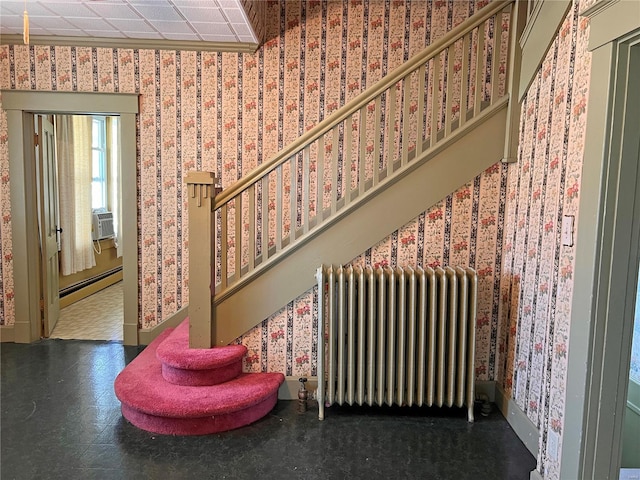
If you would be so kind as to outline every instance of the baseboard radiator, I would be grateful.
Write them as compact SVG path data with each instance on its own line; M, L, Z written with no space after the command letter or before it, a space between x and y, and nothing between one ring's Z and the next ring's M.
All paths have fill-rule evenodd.
M473 422L474 390L475 329L477 296L477 275L473 269L456 267L435 268L387 267L383 268L323 266L317 269L318 295L318 390L319 418L323 420L325 406L342 405L454 406L467 408L469 422Z

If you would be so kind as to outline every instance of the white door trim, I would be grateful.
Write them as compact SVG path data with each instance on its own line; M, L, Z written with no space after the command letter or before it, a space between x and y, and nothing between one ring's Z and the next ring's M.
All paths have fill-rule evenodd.
M571 328L570 332L563 445L560 478L617 479L620 466L622 427L626 397L633 322L633 305L637 278L640 223L640 188L637 127L640 123L640 96L635 85L640 75L640 30L599 47L593 51L587 125L576 252Z

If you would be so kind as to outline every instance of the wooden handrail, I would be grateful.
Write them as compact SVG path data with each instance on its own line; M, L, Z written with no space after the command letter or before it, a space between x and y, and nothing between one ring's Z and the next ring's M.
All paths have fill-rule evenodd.
M438 55L446 48L510 4L516 0L494 0L477 14L467 19L455 28L417 54L346 104L331 115L306 132L279 152L270 160L262 164L216 196L214 200L214 209L219 208L241 193L315 140L319 138L374 99L393 85L425 63Z
M202 279L209 276L211 280L192 284L190 290L191 346L206 348L229 336L229 332L221 333L228 323L216 325L216 310L238 291L339 220L377 195L381 188L387 188L419 167L509 103L515 115L519 109L509 101L512 78L514 38L511 21L520 9L515 0L495 0L313 127L266 162L221 192L215 188L217 178L210 172L190 172L186 180L189 200L190 277ZM507 40L503 35L507 26L510 30Z

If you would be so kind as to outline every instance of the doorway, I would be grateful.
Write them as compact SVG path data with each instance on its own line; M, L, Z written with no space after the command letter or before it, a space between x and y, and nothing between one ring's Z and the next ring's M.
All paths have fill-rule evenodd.
M36 147L38 162L38 200L41 243L43 251L42 279L44 303L42 336L61 339L104 340L122 341L123 306L122 289L121 181L120 122L118 116L92 115L74 115L61 112L52 115L35 115L37 136ZM52 263L43 260L51 257L56 259Z
M34 153L32 139L34 134L33 113L46 113L67 112L75 114L89 114L118 115L121 121L122 185L122 203L133 206L137 203L136 181L137 177L136 118L138 111L138 94L117 94L58 92L2 91L3 107L6 111L9 137L9 160L10 166L14 264L15 313L14 340L20 343L28 343L40 339L40 306L41 288L39 284L40 267L39 256L36 191L37 185ZM138 326L137 243L138 231L136 214L124 214L122 220L124 329L123 338L126 345L138 345Z
M640 76L640 30L631 30L617 36L609 19L628 17L611 13L617 9L636 8L636 3L619 2L600 23L592 16L590 44L592 50L589 112L607 112L603 115L589 113L587 124L581 190L590 193L581 195L575 264L567 378L566 397L571 400L571 408L566 409L564 423L561 478L619 478L622 452L623 426L627 395L640 246L640 141L638 135L640 120L640 94L634 84Z
M629 383L627 395L627 402L623 426L622 452L621 463L621 473L620 478L632 478L632 474L636 475L636 478L640 478L640 457L638 454L638 440L640 437L640 273L639 271L636 291L634 321L632 340L631 358L629 372Z

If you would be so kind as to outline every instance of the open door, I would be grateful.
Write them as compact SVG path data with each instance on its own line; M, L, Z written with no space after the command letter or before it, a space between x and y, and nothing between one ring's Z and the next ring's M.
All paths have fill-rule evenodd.
M57 170L55 155L55 145L54 126L45 116L36 115L38 136L36 141L39 177L38 188L40 241L42 256L42 276L43 336L49 337L58 320L60 311L59 288L58 235L62 231L58 229Z

